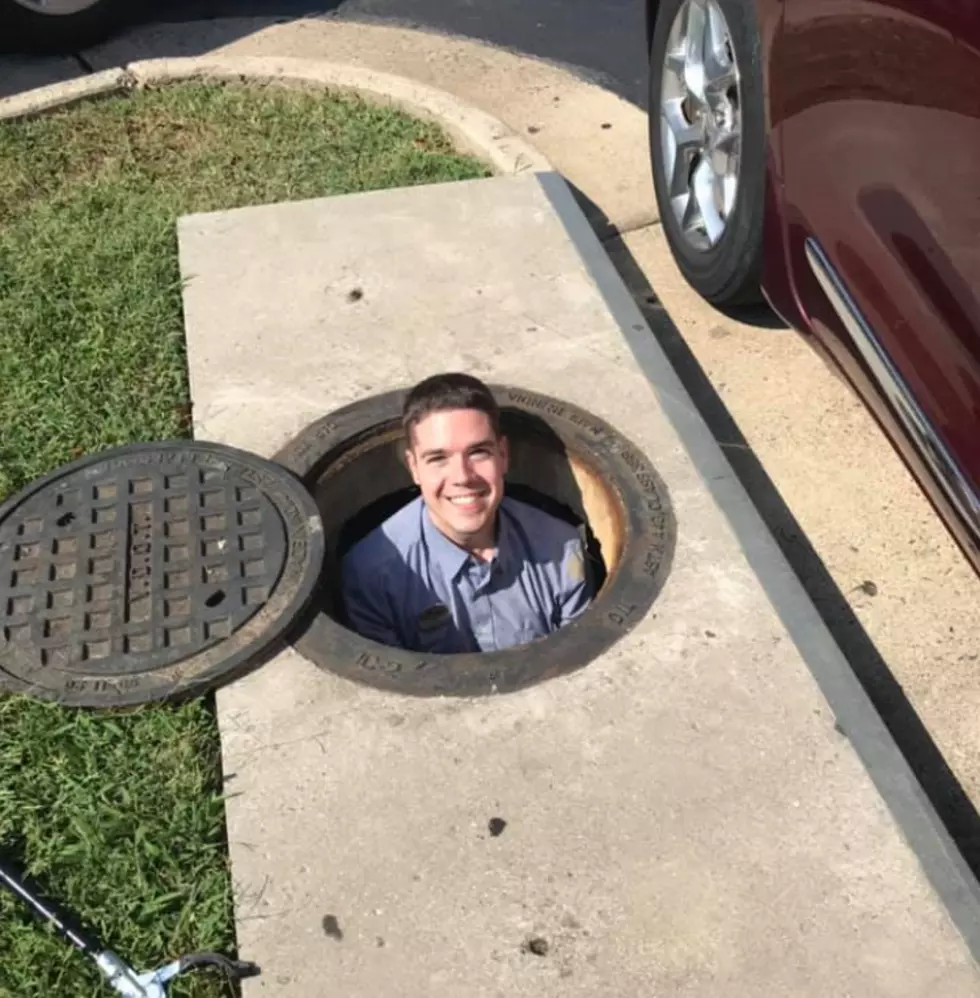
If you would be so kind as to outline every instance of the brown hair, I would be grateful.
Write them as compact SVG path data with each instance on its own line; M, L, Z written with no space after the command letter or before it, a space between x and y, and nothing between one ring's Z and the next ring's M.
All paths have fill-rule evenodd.
M402 425L407 442L411 444L413 430L420 421L432 413L451 410L470 409L481 411L489 417L495 436L500 436L500 411L494 396L488 387L478 379L465 373L449 372L428 377L411 389L405 399L402 412Z

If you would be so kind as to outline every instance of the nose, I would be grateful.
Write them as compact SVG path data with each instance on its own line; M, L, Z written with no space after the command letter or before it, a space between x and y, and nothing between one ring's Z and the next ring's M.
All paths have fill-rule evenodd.
M454 456L451 465L451 474L455 485L465 485L472 481L474 476L470 457L466 453Z

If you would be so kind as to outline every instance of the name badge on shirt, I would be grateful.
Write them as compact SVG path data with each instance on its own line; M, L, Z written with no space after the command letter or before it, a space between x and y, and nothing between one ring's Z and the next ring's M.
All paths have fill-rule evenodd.
M576 546L570 554L566 562L566 570L571 581L577 583L584 581L586 577L586 568L585 559L581 547Z
M424 632L436 630L444 626L451 618L451 614L450 610L446 605L437 603L424 610L418 617L417 622L420 631Z

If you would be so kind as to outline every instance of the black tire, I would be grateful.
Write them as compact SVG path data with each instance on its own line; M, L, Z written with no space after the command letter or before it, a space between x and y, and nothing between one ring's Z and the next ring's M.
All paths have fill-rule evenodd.
M75 51L100 42L124 24L131 16L136 3L123 0L96 0L89 8L70 14L58 15L42 13L24 6L14 0L0 0L0 48L5 51L45 54L61 54Z
M649 125L651 164L661 223L677 265L690 285L706 300L719 307L743 305L761 301L766 163L766 132L759 31L755 20L754 3L743 0L716 0L728 23L741 81L742 145L741 173L736 201L725 231L718 243L708 250L699 250L688 242L670 206L661 155L660 115L662 72L670 30L685 0L662 0L658 10L651 43Z

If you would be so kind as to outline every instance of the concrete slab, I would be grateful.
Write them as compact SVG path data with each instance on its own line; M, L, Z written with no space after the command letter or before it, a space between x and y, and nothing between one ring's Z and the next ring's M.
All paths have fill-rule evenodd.
M977 994L980 923L977 889L810 603L780 555L561 179L547 174L370 194L184 218L179 232L192 391L197 435L270 454L309 421L350 401L451 367L563 397L613 423L651 457L669 486L680 525L675 567L653 613L588 670L515 695L478 701L419 701L364 689L318 670L292 651L218 695L240 947L265 973L245 987L245 995L490 995L908 996ZM530 935L549 940L545 957L522 950ZM486 831L492 816L509 822L499 838ZM355 305L345 299L354 284L365 292Z

